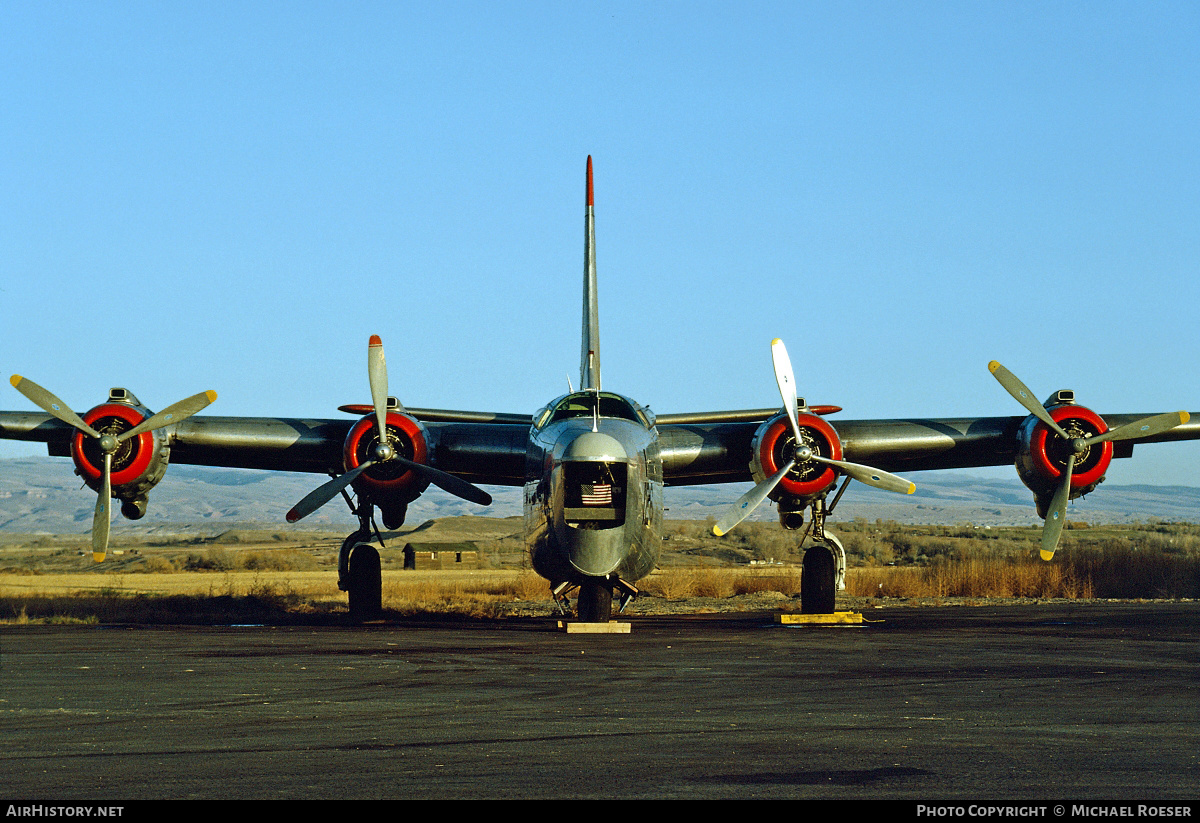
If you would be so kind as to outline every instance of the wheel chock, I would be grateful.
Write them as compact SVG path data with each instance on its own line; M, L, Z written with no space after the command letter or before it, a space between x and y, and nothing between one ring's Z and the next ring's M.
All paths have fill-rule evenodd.
M630 634L631 623L626 622L610 621L601 623L559 620L557 624L560 631L568 633L591 634Z
M862 614L854 612L835 612L826 614L780 613L776 613L775 622L785 625L855 625L864 623Z

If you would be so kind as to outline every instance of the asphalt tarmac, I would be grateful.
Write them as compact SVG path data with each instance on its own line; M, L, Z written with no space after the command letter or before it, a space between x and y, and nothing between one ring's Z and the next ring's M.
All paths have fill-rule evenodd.
M865 627L793 628L772 625L770 614L634 618L628 635L566 635L545 619L396 624L359 627L90 627L4 626L0 638L0 799L80 802L201 798L878 798L934 802L1194 802L1200 782L1200 603L1184 603L1105 603L868 610Z

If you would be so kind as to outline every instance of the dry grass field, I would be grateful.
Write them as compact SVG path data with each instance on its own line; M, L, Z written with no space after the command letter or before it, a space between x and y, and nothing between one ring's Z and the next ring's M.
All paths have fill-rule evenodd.
M0 622L47 622L216 623L301 621L345 616L347 596L336 588L337 535L237 531L210 538L122 538L104 565L92 565L83 537L5 536L0 541ZM977 529L971 526L899 526L893 522L838 523L836 530L846 547L849 567L843 600L874 599L892 603L969 599L1195 598L1200 595L1200 526L1188 524L1141 524L1114 528L1072 524L1053 563L1037 558L1038 532L1034 529ZM458 518L428 523L393 540L384 552L384 607L391 615L457 615L476 618L556 614L547 583L528 570L515 522L482 518ZM753 609L797 610L801 574L795 537L770 524L753 524L723 540L713 538L704 522L669 523L659 570L637 584L644 594L630 607L633 614ZM479 550L471 563L444 568L402 569L402 549L405 537L433 545L471 541Z

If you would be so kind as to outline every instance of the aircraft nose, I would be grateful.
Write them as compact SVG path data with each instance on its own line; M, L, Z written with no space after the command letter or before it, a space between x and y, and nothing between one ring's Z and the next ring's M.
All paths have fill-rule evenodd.
M590 577L603 577L615 571L624 559L628 549L622 527L624 521L627 450L616 438L601 432L583 430L559 442L559 451L565 502L561 539L571 566L580 574Z

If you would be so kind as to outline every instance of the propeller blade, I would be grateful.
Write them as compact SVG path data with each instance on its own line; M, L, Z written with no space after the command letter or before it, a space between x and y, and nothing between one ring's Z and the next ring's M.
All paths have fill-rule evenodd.
M794 380L794 374L788 353L782 340L777 338L772 341L771 348L772 360L777 383L785 411L789 419L795 440L797 444L802 442L797 416L798 396Z
M409 460L397 454L391 459L422 475L435 485L447 492L463 499L485 506L491 505L492 501L490 494L468 482L456 476L427 465Z
M12 375L10 382L14 387L36 405L52 416L93 437L98 439L101 435L86 423L57 397L39 385L19 375Z
M381 443L386 443L386 419L388 388L386 361L381 339L378 335L372 335L369 340L368 355L368 374L373 406L377 423L377 429Z
M810 459L836 467L845 474L862 483L888 491L906 494L913 494L917 488L914 483L898 476L876 469L862 465L828 458L813 454Z
M1086 438L1087 444L1147 437L1162 433L1186 422L1191 418L1187 411L1178 411L1161 414L1123 425L1102 434Z
M1056 489L1043 528L1040 556L1045 562L1052 559L1065 523L1067 505L1069 501L1069 495L1076 455L1071 453L1068 457L1061 485Z
M286 516L287 522L294 523L320 508L347 486L360 474L368 468L375 465L375 461L368 460L357 467L329 481L311 492L291 509Z
M206 407L216 399L216 391L209 390L195 395L178 402L158 412L131 429L120 434L116 438L119 443L146 432L154 430L180 421L197 413Z
M997 361L992 360L988 365L989 370L998 381L1021 405L1064 439L1070 440L1071 438L1050 415L1046 408L1036 400L1029 389L1014 375Z
M112 453L104 453L104 461L102 485L95 508L92 531L92 543L93 561L99 563L105 559L111 525L111 469Z
M760 483L741 496L713 527L713 533L717 536L722 536L726 534L747 517L766 499L782 479L796 465L794 460L773 475Z

